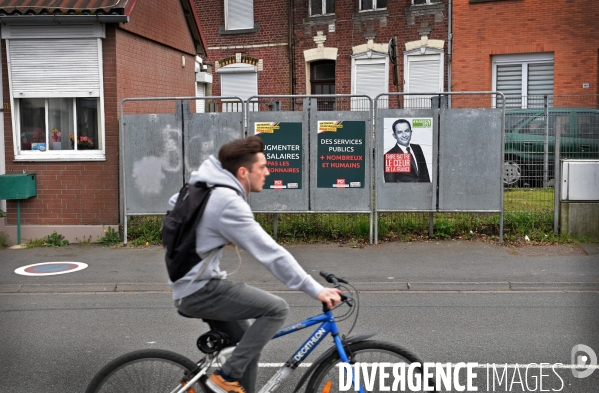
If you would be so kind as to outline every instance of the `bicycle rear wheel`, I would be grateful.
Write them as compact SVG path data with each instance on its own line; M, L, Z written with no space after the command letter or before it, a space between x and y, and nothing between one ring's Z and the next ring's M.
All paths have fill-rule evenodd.
M156 350L140 350L126 354L110 362L98 372L87 387L86 393L124 393L129 392L160 393L169 393L176 390L177 386L182 387L181 383L185 373L194 369L196 364L187 358L178 354L164 350L154 349ZM205 392L200 383L195 383L188 392L203 393Z
M405 363L407 374L408 364L416 362L422 363L414 354L394 344L378 341L371 341L367 340L349 345L350 350L353 355L356 362L363 363L370 365L374 363ZM340 392L340 373L339 369L341 361L336 351L325 359L315 371L310 379L306 389L306 393L319 393L326 391L333 393ZM369 392L379 392L380 383L380 376L377 369L372 386L364 386L365 379L360 375L360 384ZM390 374L386 379L384 385L391 387L393 383L394 379L391 369L387 368L386 372ZM434 387L434 381L429 380L429 386ZM354 393L354 388L352 385L349 391ZM416 371L421 374L421 369L417 367ZM420 386L423 387L422 378L420 378Z

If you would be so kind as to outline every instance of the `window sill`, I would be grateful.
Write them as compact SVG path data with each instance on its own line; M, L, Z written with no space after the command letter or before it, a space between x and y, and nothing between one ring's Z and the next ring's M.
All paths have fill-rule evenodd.
M303 20L304 25L310 25L310 26L326 24L331 24L336 22L337 18L336 14L327 14L323 15L315 15L309 16Z
M389 12L385 7L384 9L370 10L363 10L353 14L352 19L356 20L370 19L374 19L378 18L387 17L389 16Z
M74 152L75 151L57 153L50 151L41 152L39 151L22 151L14 158L13 162L24 162L61 161L59 162L68 161L106 161L105 151L98 150L96 151Z
M254 23L254 27L253 28L234 30L227 30L226 31L225 26L219 26L219 34L222 35L237 35L255 33L258 31L259 27L259 23Z

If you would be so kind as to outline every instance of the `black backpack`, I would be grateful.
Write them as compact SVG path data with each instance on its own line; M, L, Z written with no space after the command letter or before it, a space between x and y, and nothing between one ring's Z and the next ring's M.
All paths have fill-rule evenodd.
M174 282L183 277L197 264L202 260L196 251L196 229L202 216L211 193L214 187L226 187L235 190L233 187L217 185L209 186L204 181L193 184L186 183L180 191L174 208L168 211L163 218L162 227L162 242L165 249L165 260L170 281Z

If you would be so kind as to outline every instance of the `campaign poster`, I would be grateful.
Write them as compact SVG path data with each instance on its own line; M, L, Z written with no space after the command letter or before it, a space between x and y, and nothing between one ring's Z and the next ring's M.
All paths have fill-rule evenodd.
M366 130L364 121L348 121L333 120L329 121L318 121L318 146L317 151L318 155L317 166L317 188L334 188L338 189L359 188L364 188L366 162L365 157L366 149L365 144Z
M384 118L383 152L383 164L384 182L388 183L401 182L431 182L432 174L433 140L433 118Z
M302 122L255 122L255 134L261 138L265 145L265 155L270 175L266 177L265 188L277 190L302 189L302 165L303 159L302 126Z

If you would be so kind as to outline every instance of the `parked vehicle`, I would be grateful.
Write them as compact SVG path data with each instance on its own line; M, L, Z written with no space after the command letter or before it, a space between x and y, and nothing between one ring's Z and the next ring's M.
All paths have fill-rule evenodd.
M561 143L560 152L560 159L599 159L599 110L579 108L550 108L546 117L543 108L506 110L505 119L505 151L504 174L503 178L505 186L540 187L551 185L554 177L555 143L556 131ZM544 166L546 149L548 170L545 179ZM545 142L545 137L548 133L547 146Z

